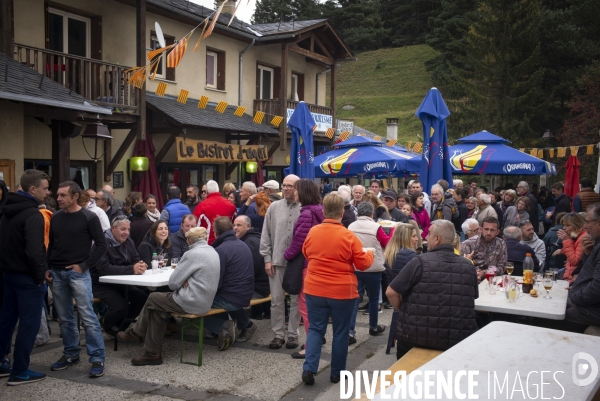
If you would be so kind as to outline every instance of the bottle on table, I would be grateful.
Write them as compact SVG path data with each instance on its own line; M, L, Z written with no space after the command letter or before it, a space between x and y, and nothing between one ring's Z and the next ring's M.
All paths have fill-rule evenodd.
M152 258L152 263L151 261L152 269L152 273L154 274L158 273L158 269L159 265L157 253L153 253Z
M534 263L530 253L527 253L525 258L523 262L523 280L522 289L523 293L527 293L528 294L533 287L533 277Z

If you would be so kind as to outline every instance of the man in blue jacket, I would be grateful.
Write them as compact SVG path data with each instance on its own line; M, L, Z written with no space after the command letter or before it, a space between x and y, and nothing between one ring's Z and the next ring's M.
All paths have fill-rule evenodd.
M218 334L218 345L221 352L231 346L235 340L236 324L239 329L243 331L247 339L256 329L256 325L249 320L243 308L249 306L254 292L254 272L253 255L249 248L244 242L237 238L229 217L220 217L214 220L214 231L216 238L212 245L220 256L220 277L217 292L211 308L221 308L228 311L233 320L226 320L220 315L207 316L204 320L205 328L214 334Z
M168 189L167 196L169 200L161 212L160 219L166 221L170 233L176 233L179 229L184 215L189 214L190 209L180 201L182 191L177 187L173 186Z
M47 269L46 250L44 243L44 218L37 208L49 193L49 177L43 172L36 170L26 170L20 178L21 189L16 193L3 194L9 198L2 209L2 217L0 225L0 242L3 246L0 255L0 263L4 280L5 290L3 306L0 310L0 377L10 376L7 385L15 385L35 382L45 379L45 374L29 370L30 356L40 325L43 299L48 289L43 279ZM6 356L9 352L10 346L17 321L20 321L14 349L14 363L11 370L10 360Z

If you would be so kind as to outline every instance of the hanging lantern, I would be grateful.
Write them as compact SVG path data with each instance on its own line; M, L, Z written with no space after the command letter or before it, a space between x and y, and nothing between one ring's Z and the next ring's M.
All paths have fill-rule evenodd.
M141 156L135 156L130 159L130 170L134 172L144 172L148 170L149 168L149 160L147 157Z
M256 173L258 169L258 163L256 162L246 162L246 172L252 174Z

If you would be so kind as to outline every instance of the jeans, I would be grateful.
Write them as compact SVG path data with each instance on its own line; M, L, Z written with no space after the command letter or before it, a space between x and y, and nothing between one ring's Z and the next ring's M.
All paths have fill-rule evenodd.
M19 375L28 369L30 361L30 356L39 330L44 296L47 290L46 283L39 286L34 283L31 275L4 272L3 276L4 284L4 295L3 304L0 310L0 349L2 353L0 358L4 358L5 354L9 350L13 334L17 321L19 321L19 326L14 348L13 356L14 362L12 368L12 375Z
M243 308L231 304L221 298L220 296L216 295L211 306L213 308L218 308L227 310L232 319L236 322L238 331L246 328L250 322L250 321ZM223 324L227 319L227 314L220 314L216 315L208 316L204 318L204 327L212 333L217 334L220 332Z
M369 327L372 329L376 329L378 324L379 300L379 294L382 275L378 272L373 273L355 272L358 282L358 290L359 294L364 293L365 288L369 295L368 307L369 315ZM357 297L350 325L349 335L355 335L356 333L355 328L357 315L360 302L360 298Z
M350 323L356 302L356 299L346 299L342 300L327 298L305 294L310 326L306 344L306 354L303 369L314 373L318 373L319 361L321 355L322 339L325 334L327 329L329 316L332 317L333 340L332 344L331 367L331 376L335 376L339 377L341 371L346 369L346 362L348 351L348 335Z
M72 270L51 270L53 281L51 285L54 300L54 304L58 314L59 326L63 337L64 355L69 358L78 358L81 351L79 344L80 337L73 312L73 299L75 299L79 316L85 330L87 352L91 363L96 362L105 362L105 348L101 328L97 317L93 310L93 300L91 279L89 271L79 273Z

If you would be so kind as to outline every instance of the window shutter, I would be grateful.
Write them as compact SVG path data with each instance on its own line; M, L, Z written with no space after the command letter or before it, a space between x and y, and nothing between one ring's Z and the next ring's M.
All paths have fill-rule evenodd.
M299 101L304 101L304 74L297 74L297 92Z
M91 25L90 29L91 33L91 45L90 54L92 59L102 60L102 18L99 16L91 18Z
M221 90L225 90L225 53L223 52L217 52L217 89Z
M256 94L255 99L260 99L260 77L261 71L259 68L258 64L257 63L256 72Z
M175 76L175 68L172 68L166 67L166 74L166 79L171 81L175 81L176 77ZM175 38L170 36L165 36L165 44L168 46L174 44L175 40ZM163 59L163 63L165 63L165 67L166 65L167 54L173 49L170 50L166 52L165 51L165 55Z
M281 68L277 67L275 69L274 67L273 90L273 99L277 99L281 98Z

